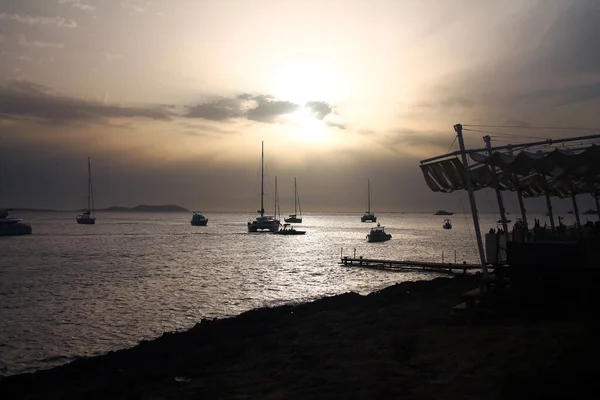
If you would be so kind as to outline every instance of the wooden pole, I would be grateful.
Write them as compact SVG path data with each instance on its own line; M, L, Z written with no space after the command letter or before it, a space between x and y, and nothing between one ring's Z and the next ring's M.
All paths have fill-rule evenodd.
M475 198L468 166L461 124L455 124L454 128L457 134L463 165L467 189L469 197L472 215L476 236L481 266L484 277L487 277L488 273L485 259L483 242L482 240Z
M495 189L498 204L500 213L503 230L507 235L508 230L504 204L497 177L496 167L491 166L494 177ZM491 145L491 136L487 135L483 137L485 143L488 150L488 156L490 157L492 156Z

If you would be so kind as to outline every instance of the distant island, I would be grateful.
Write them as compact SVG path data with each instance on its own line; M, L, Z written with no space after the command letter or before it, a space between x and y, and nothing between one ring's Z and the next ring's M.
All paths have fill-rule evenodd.
M118 212L130 212L134 211L145 212L190 212L189 210L183 207L176 205L139 205L132 208L128 207L116 206L111 206L106 208L98 209L95 211Z

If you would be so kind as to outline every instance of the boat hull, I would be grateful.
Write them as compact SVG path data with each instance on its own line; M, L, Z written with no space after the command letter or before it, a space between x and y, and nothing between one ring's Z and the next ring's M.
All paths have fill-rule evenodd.
M274 232L275 234L284 235L302 235L306 234L306 231L302 231L292 230L294 231L286 230L280 230L276 232Z
M208 219L204 219L206 220L192 220L191 223L192 226L206 226L208 222Z
M29 224L21 222L16 222L4 223L0 222L0 236L13 236L31 234L32 232L32 228Z
M77 223L80 224L95 224L96 219L95 217L83 216L77 216L76 219Z
M267 222L259 221L252 221L247 224L248 228L248 232L254 233L257 232L272 232L274 233L279 231L280 225L278 221L271 221Z
M285 218L284 221L287 223L302 223L302 217L299 218L294 216L294 217Z
M368 242L382 242L386 241L391 240L392 236L391 234L388 234L384 235L367 235Z
M373 215L363 215L361 218L361 222L375 222L377 221L377 217Z

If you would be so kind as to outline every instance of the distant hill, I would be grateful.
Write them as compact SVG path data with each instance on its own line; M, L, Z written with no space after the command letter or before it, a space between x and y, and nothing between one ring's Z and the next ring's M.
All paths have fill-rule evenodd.
M96 210L98 211L119 212L130 212L134 211L147 212L190 212L189 210L183 207L176 205L139 205L133 208L118 206L112 206L105 208Z
M57 212L57 210L51 209L47 209L27 208L21 208L15 207L17 208L7 208L15 212L20 212L24 211L27 212L31 211L46 212ZM5 209L2 207L0 207L0 209Z

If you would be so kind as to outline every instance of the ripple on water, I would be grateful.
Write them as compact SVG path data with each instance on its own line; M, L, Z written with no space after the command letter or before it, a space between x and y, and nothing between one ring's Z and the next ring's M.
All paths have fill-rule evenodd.
M246 233L246 222L253 216L244 214L212 214L207 227L191 227L188 213L161 215L142 213L99 213L96 226L82 226L74 223L71 213L33 213L23 216L33 224L35 235L10 238L10 252L4 252L0 266L1 321L10 321L0 325L0 370L6 375L52 367L82 357L88 357L135 345L141 341L156 338L164 332L188 329L203 318L227 317L258 307L301 302L350 291L365 294L404 280L431 279L435 275L396 273L338 266L340 252L368 257L441 261L442 252L453 257L456 249L458 260L477 261L474 242L465 220L454 219L452 231L441 230L442 219L431 215L379 214L379 218L393 236L391 241L381 244L368 244L364 238L371 226L360 222L360 215L317 214L304 216L303 230L308 231L305 236L284 238L277 235Z

